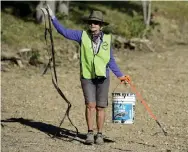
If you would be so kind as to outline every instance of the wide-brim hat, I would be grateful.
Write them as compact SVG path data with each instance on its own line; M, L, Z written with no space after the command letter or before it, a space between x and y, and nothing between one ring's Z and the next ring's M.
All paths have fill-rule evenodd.
M87 22L90 21L98 21L102 23L102 25L109 25L109 23L105 21L104 22L103 13L101 11L97 11L93 10L90 14L89 17L83 17L83 20Z

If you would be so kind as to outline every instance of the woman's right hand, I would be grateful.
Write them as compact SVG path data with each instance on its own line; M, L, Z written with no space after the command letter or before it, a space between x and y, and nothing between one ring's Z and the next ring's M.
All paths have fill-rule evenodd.
M53 11L51 9L47 3L47 7L50 17L52 18L54 15Z

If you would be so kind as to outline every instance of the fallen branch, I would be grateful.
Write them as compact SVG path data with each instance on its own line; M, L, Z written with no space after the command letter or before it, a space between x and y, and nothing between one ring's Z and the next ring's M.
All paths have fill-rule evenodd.
M22 48L24 49L20 49L19 52L19 53L32 51L32 49L30 48Z
M17 55L11 54L7 54L9 53L2 52L1 55L1 61L4 61L9 60L15 63L21 67L22 69L23 65L21 60Z
M123 37L116 35L114 35L112 40L116 48L121 49L121 48L126 49L128 48L133 50L137 47L139 47L138 43L139 44L144 44L147 48L149 51L154 52L156 51L150 46L151 44L150 40L146 39L142 39L138 38L127 39Z

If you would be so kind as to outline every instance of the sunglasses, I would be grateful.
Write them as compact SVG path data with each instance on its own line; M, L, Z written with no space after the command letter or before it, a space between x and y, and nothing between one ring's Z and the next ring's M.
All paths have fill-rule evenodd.
M93 20L89 21L88 22L89 25L95 24L96 25L100 25L102 23L99 21L91 21Z

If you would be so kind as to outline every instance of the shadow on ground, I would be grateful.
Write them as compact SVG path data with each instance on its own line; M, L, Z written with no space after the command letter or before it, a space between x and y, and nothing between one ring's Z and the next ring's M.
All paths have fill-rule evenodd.
M10 119L2 120L0 121L3 123L19 123L25 126L28 126L34 128L43 132L48 135L52 138L57 139L59 139L72 142L73 141L77 141L81 143L85 144L86 134L80 133L77 134L76 131L69 130L64 128L60 128L53 125L42 122L37 122L30 119L18 118L8 118ZM106 143L111 143L115 142L115 141L108 139L105 136L104 141ZM3 127L5 127L5 125L3 124L0 125Z

